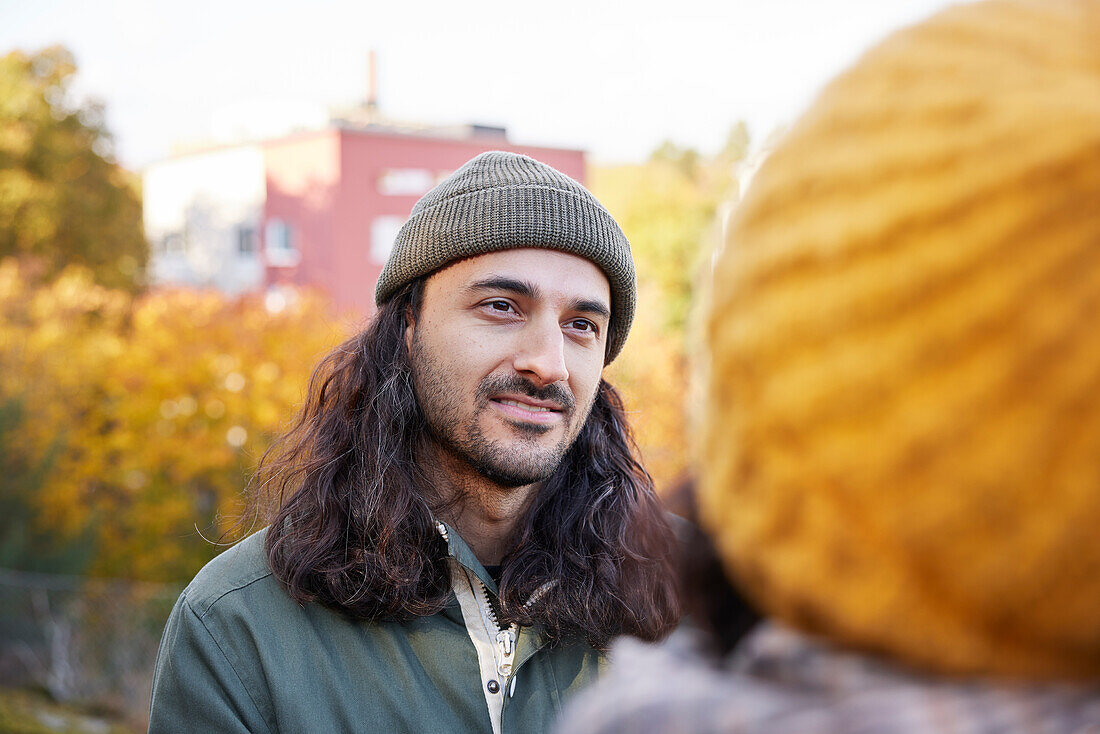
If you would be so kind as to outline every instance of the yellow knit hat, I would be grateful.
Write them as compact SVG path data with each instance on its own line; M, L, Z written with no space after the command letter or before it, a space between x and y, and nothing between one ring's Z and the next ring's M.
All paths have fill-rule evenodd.
M761 168L736 216L719 262L707 333L711 350L701 511L731 572L768 612L803 629L939 671L1100 677L1100 0L1019 0L957 6L887 40L831 84Z

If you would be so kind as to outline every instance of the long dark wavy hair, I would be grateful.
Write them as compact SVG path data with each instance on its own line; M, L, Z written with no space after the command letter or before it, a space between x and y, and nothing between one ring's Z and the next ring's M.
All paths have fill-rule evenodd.
M417 280L384 304L366 329L331 352L314 371L305 404L287 432L265 453L253 484L257 509L270 524L265 546L271 568L296 601L316 601L355 619L403 621L442 610L451 592L446 546L432 519L443 507L414 457L429 431L415 396L405 335L407 313L418 314L423 283ZM510 549L503 559L499 588L503 618L524 625L540 623L550 643L581 638L597 649L606 649L611 638L622 633L656 641L672 630L679 618L673 536L649 476L639 462L619 394L602 379L589 418L555 473L544 484L516 526ZM530 604L524 605L547 581L554 582Z

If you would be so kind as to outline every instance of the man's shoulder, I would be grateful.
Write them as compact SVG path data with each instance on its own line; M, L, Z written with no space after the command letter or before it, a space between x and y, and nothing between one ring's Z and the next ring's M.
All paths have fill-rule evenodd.
M218 602L250 589L264 593L282 589L272 575L264 548L267 531L265 528L229 547L202 568L183 592L187 603L199 617L203 617Z

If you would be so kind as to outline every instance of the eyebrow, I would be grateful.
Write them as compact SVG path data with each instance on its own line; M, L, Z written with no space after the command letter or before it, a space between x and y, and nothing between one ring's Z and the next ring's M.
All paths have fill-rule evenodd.
M539 288L528 282L502 276L491 276L484 279L473 282L464 289L469 292L476 292L488 290L501 290L532 298L539 296Z
M537 286L529 282L503 276L491 276L471 283L464 289L468 292L478 292L490 290L505 291L529 298L537 298L541 296L541 291ZM608 306L599 300L591 299L576 299L569 304L570 309L582 313L598 315L610 320L611 314Z
M609 321L612 316L608 307L600 301L587 299L582 299L573 302L571 305L573 310L583 313L598 315Z

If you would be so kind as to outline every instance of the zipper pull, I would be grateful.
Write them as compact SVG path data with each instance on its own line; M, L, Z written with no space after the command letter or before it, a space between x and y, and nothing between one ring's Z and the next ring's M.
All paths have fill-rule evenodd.
M509 656L513 654L515 641L514 634L511 628L498 631L496 636L497 642L500 647L503 656Z
M511 627L497 632L496 640L500 654L498 666L498 672L503 676L510 676L512 671L512 661L515 650L515 630Z

